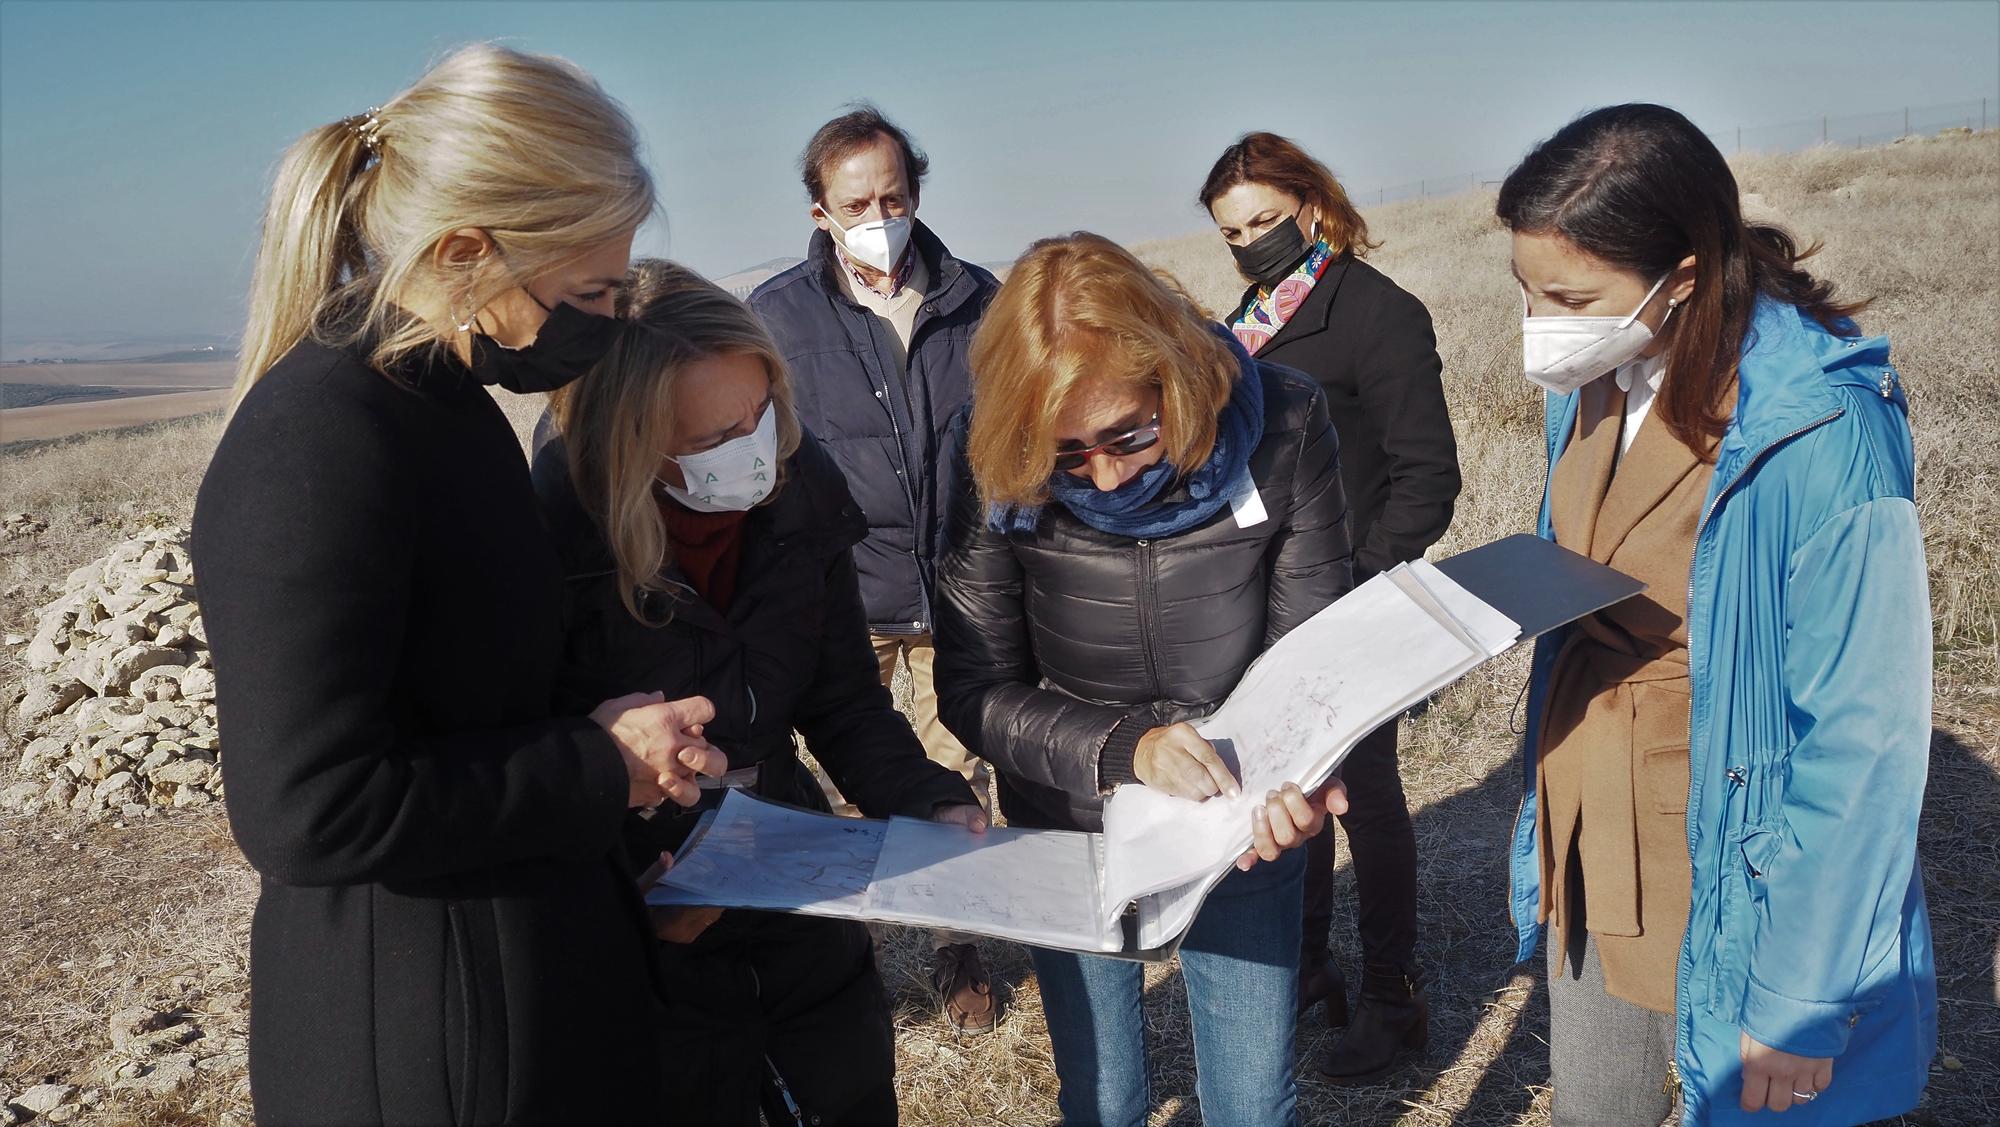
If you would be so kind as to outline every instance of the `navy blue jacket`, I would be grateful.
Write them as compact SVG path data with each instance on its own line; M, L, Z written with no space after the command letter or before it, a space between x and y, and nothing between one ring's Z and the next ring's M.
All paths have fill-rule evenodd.
M775 336L791 370L798 416L830 453L866 517L866 537L853 549L870 630L879 634L931 633L934 565L949 471L947 434L952 418L970 398L970 340L1000 284L988 270L954 258L927 226L917 222L912 240L931 278L930 290L917 316L909 345L907 371L897 361L893 330L845 294L834 271L841 269L830 235L815 231L805 261L759 285L748 301Z

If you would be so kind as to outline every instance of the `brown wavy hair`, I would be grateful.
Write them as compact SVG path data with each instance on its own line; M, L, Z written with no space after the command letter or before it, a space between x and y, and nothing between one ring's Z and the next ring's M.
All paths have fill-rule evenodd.
M1605 107L1582 115L1534 148L1501 185L1495 214L1511 232L1558 236L1583 252L1652 281L1672 271L1691 254L1695 260L1695 285L1676 317L1665 326L1667 378L1653 408L1679 441L1709 459L1731 416L1738 366L1760 293L1797 307L1838 336L1859 335L1852 319L1869 301L1836 301L1832 283L1814 277L1800 265L1821 248L1817 243L1803 249L1779 227L1748 222L1743 218L1739 188L1726 160L1710 139L1683 115L1665 106L1639 103Z
M646 594L672 588L661 574L671 561L671 550L655 492L656 475L671 438L675 389L689 364L722 355L752 355L764 362L779 441L779 469L771 492L760 504L767 503L783 488L785 469L801 439L787 367L773 337L746 304L689 268L660 259L639 259L631 266L616 312L625 323L611 349L588 374L551 394L550 413L565 443L573 487L582 504L603 531L619 571L621 596L629 613L643 623L665 625L642 612Z
M1382 244L1370 239L1367 224L1330 168L1288 138L1268 132L1247 133L1218 156L1200 190L1198 201L1208 211L1218 197L1241 184L1254 183L1280 189L1308 204L1320 207L1321 235L1335 254L1346 252L1360 258Z
M1240 369L1234 353L1211 329L1211 323L1171 278L1155 272L1126 250L1100 235L1080 232L1036 242L1016 261L973 338L970 356L974 405L966 449L980 499L990 505L1038 505L1046 501L1056 453L1055 420L1080 382L1101 379L1159 390L1161 438L1167 460L1184 472L1204 463L1213 449L1220 411L1228 401Z

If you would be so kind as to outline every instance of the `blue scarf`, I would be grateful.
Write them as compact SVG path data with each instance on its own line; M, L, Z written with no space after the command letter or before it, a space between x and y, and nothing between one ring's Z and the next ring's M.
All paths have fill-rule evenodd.
M1212 330L1225 341L1237 360L1239 372L1229 399L1220 413L1214 447L1206 461L1184 474L1163 458L1114 491L1100 491L1086 479L1064 472L1053 473L1049 482L1051 498L1084 523L1100 531L1136 539L1174 536L1205 523L1246 486L1255 488L1249 478L1248 461L1264 435L1264 394L1257 364L1232 335L1218 325ZM1030 532L1038 525L1042 506L989 506L987 522L996 531ZM1158 500L1177 480L1185 488L1186 499L1166 501Z

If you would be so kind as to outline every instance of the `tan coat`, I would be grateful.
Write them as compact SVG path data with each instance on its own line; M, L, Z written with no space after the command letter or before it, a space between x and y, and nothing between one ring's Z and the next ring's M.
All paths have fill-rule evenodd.
M1689 905L1690 866L1685 821L1689 784L1689 692L1685 614L1694 534L1713 469L1669 432L1656 414L1649 414L1622 460L1617 455L1625 397L1612 378L1585 387L1575 435L1557 465L1551 486L1551 514L1558 543L1646 582L1646 593L1580 620L1552 670L1539 764L1541 916L1567 927L1563 909L1574 905L1598 944L1609 994L1658 1012L1674 1012L1675 970ZM1581 873L1581 888L1570 887L1571 873Z

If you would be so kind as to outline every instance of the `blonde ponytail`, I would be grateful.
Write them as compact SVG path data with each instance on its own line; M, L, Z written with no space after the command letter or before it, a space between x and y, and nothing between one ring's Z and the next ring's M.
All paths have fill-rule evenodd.
M384 372L401 356L452 338L454 317L467 319L495 297L638 227L656 207L652 180L638 156L638 133L625 113L588 75L565 60L476 43L451 53L409 88L366 116L318 127L294 143L280 164L265 213L236 380L237 402L288 351L309 337L335 348L371 340L370 363ZM463 227L482 229L505 251L504 267L488 258L472 270L445 275L431 259L438 242ZM445 295L451 315L419 320L405 302L421 293Z
M261 237L254 270L249 314L239 353L234 398L239 401L258 378L304 338L321 317L323 308L346 283L366 274L366 263L346 215L354 185L370 152L357 131L342 122L319 127L294 142L281 161L262 222Z

